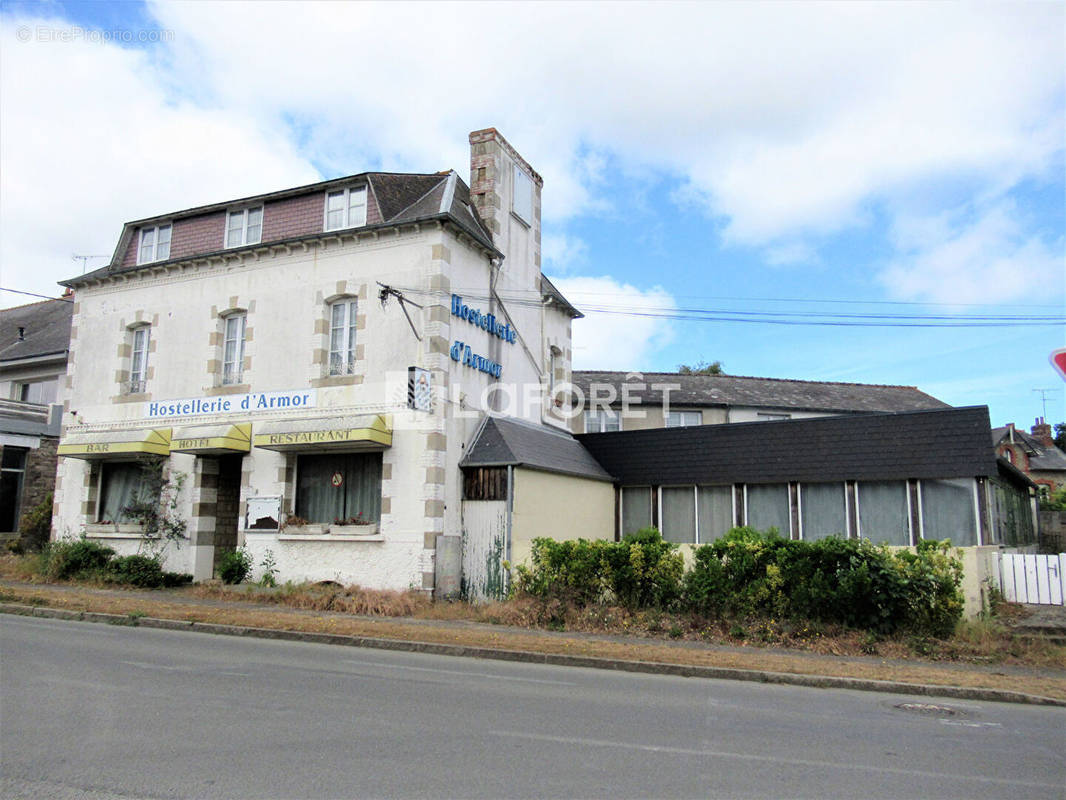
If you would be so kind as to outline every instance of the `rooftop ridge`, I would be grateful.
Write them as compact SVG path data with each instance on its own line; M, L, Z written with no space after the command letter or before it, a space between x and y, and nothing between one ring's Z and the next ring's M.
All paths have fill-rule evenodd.
M901 388L918 390L916 386L901 384L883 384L835 381L824 381L805 379L734 375L730 374L712 375L684 374L673 372L638 372L644 376L719 379L735 379L782 382L821 384L864 387ZM583 374L622 375L631 374L630 372L622 371L592 370L573 370L572 375Z

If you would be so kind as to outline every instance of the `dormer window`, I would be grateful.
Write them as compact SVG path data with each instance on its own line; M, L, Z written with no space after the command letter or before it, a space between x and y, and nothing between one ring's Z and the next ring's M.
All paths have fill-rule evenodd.
M229 212L227 220L226 242L225 247L230 248L259 243L261 241L263 217L263 207L258 207Z
M366 215L367 193L366 187L351 187L326 193L324 230L328 231L357 227L366 225Z
M142 228L140 232L140 239L138 253L138 264L144 264L168 259L170 255L170 249L172 228L169 224L146 228Z

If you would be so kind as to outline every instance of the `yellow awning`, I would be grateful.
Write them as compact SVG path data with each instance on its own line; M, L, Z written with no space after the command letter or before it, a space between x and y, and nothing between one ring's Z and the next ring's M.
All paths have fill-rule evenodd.
M253 441L255 447L280 451L332 450L359 451L381 450L391 446L392 438L391 422L386 415L364 415L366 416L313 419L294 419L258 425Z
M139 455L151 455L166 456L170 454L171 428L110 431L86 433L71 433L61 439L57 451L58 455L86 459L97 459L120 458Z
M249 452L251 445L251 422L229 425L201 426L184 427L175 431L171 443L171 452L177 452L203 454L220 454Z

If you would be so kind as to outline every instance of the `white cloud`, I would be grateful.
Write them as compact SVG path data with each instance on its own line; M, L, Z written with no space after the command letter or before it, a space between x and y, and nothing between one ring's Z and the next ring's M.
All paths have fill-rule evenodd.
M542 254L544 262L544 272L566 272L587 261L588 247L586 243L579 238L565 234L543 234L542 239Z
M661 287L642 289L604 277L553 277L552 281L560 290L586 317L573 323L573 368L578 369L628 370L641 368L652 363L655 353L671 341L673 330L670 320L649 316L635 316L622 313L602 313L606 311L618 312L677 309L675 299Z
M877 281L895 298L946 303L1006 303L1037 294L1046 298L1062 298L1064 291L1063 239L1052 245L1027 230L1013 204L1002 201L975 214L960 213L916 220L901 220L896 229L896 241L900 255L878 275Z
M4 175L3 265L53 279L69 273L69 252L110 252L121 220L316 179L315 164L333 176L368 169L467 171L466 132L491 125L501 130L545 178L544 215L549 224L578 214L613 210L601 192L609 170L670 176L717 218L730 241L787 250L797 241L867 223L872 205L889 202L894 213L908 214L931 182L965 178L980 193L1000 194L1028 176L1043 179L1063 148L1063 5L874 4L338 4L241 3L152 2L147 11L175 40L148 52L97 44L18 44L10 37L25 18L4 14L0 168ZM57 191L67 203L57 227Z

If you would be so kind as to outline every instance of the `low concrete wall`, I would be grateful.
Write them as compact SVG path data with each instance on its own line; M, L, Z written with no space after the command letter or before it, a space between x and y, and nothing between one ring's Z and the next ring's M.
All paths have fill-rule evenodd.
M515 470L514 502L512 514L511 563L515 565L528 562L532 540L543 536L560 540L581 538L613 540L615 527L615 497L613 485L605 482L519 468Z

